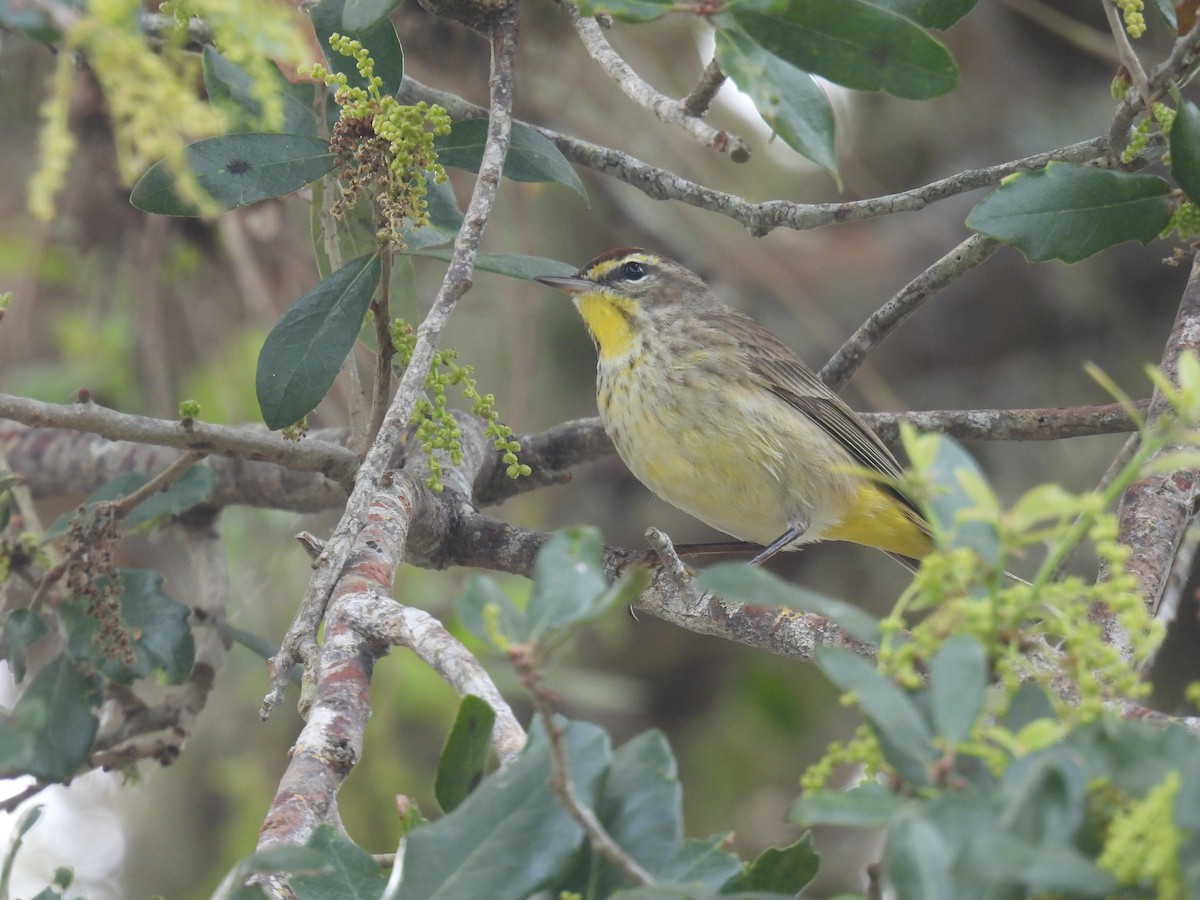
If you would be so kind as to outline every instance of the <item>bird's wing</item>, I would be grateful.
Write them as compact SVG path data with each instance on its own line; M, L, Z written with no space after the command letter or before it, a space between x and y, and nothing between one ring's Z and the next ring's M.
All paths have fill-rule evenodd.
M846 450L859 466L896 480L903 475L902 467L878 435L777 338L757 322L735 311L728 318L722 316L721 324L728 335L738 343L748 367L763 378L768 389L809 418ZM883 482L880 487L897 498L923 522L923 517L914 502L891 484Z

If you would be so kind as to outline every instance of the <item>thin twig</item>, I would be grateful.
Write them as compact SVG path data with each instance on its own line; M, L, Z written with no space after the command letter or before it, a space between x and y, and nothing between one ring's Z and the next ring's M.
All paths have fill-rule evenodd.
M40 430L62 428L93 434L110 440L204 452L246 460L269 462L297 471L318 472L336 481L349 482L359 462L353 452L344 446L310 438L300 441L289 440L260 426L225 426L208 424L194 420L165 420L127 414L103 407L91 402L67 404L48 403L0 393L0 419L8 419Z
M919 275L868 318L834 355L819 373L819 377L834 390L838 390L846 384L872 351L927 301L967 271L985 261L1003 245L999 240L979 234L973 234Z
M661 122L681 129L700 144L729 154L734 162L744 162L750 158L750 147L741 137L711 127L695 114L687 112L687 100L675 100L663 95L638 76L624 59L611 47L595 18L583 15L573 0L560 0L560 5L568 20L575 29L589 55L632 101L653 113Z
M378 298L371 303L377 345L372 404L366 446L370 446L381 427L390 402L392 360L395 352L391 337L390 324L390 281L395 251L390 246L381 253L381 286Z
M1131 43L1120 14L1113 0L1101 0L1121 63L1129 74L1130 79L1142 98L1148 98L1150 94L1148 77Z
M112 502L112 509L117 519L122 519L138 505L158 493L167 489L188 470L205 457L205 453L197 451L189 451L153 477L140 487L119 499Z
M1176 40L1168 57L1151 71L1145 93L1135 87L1129 90L1114 112L1106 140L1108 154L1115 155L1126 146L1129 136L1129 129L1138 115L1167 91L1169 85L1180 82L1194 67L1200 54L1200 18L1187 33Z
M563 741L563 729L555 717L550 693L543 683L538 660L529 653L513 652L513 659L542 721L547 740L551 764L551 774L548 785L563 807L584 832L593 850L619 870L634 886L655 885L656 879L611 836L595 812L580 800L570 773Z
M713 100L727 79L727 76L714 56L705 67L697 83L685 98L680 101L682 109L685 115L698 118L704 116L708 110Z
M687 180L669 170L650 165L622 151L574 138L541 126L528 125L552 141L570 161L625 182L655 200L670 199L734 219L759 237L779 227L803 230L922 209L930 204L965 192L995 185L1012 173L1043 168L1050 160L1111 165L1106 155L1111 142L1105 135L1047 152L980 169L971 169L905 192L843 203L804 204L780 199L758 203ZM406 76L397 96L407 102L430 101L445 107L456 120L483 117L487 111L453 94L433 88ZM1133 166L1146 166L1162 157L1166 143L1154 140Z

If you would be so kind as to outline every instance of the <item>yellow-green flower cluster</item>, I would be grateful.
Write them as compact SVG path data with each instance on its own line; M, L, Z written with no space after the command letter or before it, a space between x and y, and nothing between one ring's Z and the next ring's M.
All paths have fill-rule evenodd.
M461 429L446 405L446 386L460 386L464 397L471 401L473 413L487 422L486 434L501 453L508 477L513 478L530 475L532 468L519 462L516 455L521 445L511 438L512 428L499 422L494 395L479 395L471 366L461 366L456 363L457 352L451 348L436 351L424 386L430 397L419 399L410 418L417 426L416 435L428 455L431 474L427 481L430 488L438 492L444 488L441 479L443 468L435 453L439 449L447 454L452 464L461 463ZM398 318L392 324L390 330L393 346L402 365L407 366L411 360L416 338L412 327Z
M188 138L219 133L224 122L219 112L200 98L195 88L199 74L199 57L182 53L166 45L160 51L150 47L139 27L139 0L94 0L66 34L63 56L69 61L74 50L84 55L102 90L112 124L119 174L124 182L131 183L160 158L177 159L182 170L182 151ZM52 92L43 106L42 167L30 189L30 211L46 220L53 214L53 200L65 181L69 158L74 145L66 130L66 107L72 81L60 63L53 82ZM186 183L181 192L189 193Z
M331 141L331 149L338 155L342 184L342 201L333 211L338 215L364 195L373 197L384 225L378 239L402 244L402 227L406 221L413 228L429 223L426 196L429 177L437 183L445 182L447 175L437 159L433 138L450 132L450 118L443 108L422 102L415 105L400 104L393 95L383 93L383 79L375 74L373 58L360 41L336 33L330 36L330 46L341 55L354 59L357 70L366 86L352 85L345 73L333 73L318 64L311 67L309 74L335 88L335 100L342 110Z
M1128 143L1122 152L1120 158L1122 162L1129 163L1145 150L1149 143L1150 138L1156 129L1164 135L1169 134L1176 115L1176 110L1162 103L1156 103L1152 105L1151 115L1143 116L1136 125Z
M1146 25L1143 13L1144 9L1144 0L1114 0L1116 6L1122 13L1126 31L1132 37L1136 39L1141 37L1145 33Z
M1183 900L1187 895L1180 862L1181 832L1175 823L1174 806L1182 784L1181 773L1171 770L1160 784L1150 790L1142 799L1114 817L1109 826L1103 849L1097 861L1099 867L1108 871L1124 886L1150 888L1157 900Z

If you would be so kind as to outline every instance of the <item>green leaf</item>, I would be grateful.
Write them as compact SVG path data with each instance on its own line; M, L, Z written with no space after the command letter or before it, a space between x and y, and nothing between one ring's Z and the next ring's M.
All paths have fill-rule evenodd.
M143 525L156 523L166 518L177 516L200 504L207 502L211 498L216 486L216 477L210 466L196 465L188 469L166 489L144 500L126 515L122 523L126 530L133 530Z
M883 857L883 876L885 884L890 885L898 898L920 898L924 900L957 900L959 895L954 891L950 874L952 858L945 836L926 819L914 810L900 814L889 829Z
M683 832L682 793L675 760L665 736L659 731L647 731L630 740L615 752L594 811L612 838L647 871L657 876L672 862L681 847ZM584 846L579 869L563 889L595 897L605 897L627 883L626 878L588 845Z
M957 70L947 49L911 21L867 0L777 0L735 7L732 14L745 31L766 50L802 70L816 74L849 88L883 91L907 99L927 99L947 92L956 84Z
M352 34L367 31L377 25L399 6L401 0L346 0L343 12L343 29L347 32Z
M333 168L334 160L326 141L295 134L245 133L218 136L196 142L186 149L185 163L207 194L221 207L227 210L242 207L265 199L290 193L321 177ZM178 197L173 186L173 175L165 159L150 168L135 184L130 198L131 204L144 211L169 216L194 216L199 211Z
M101 626L97 620L83 611L84 601L65 602L59 606L59 614L68 637L69 652L75 659L84 660L111 679L127 685L157 672L167 684L181 684L191 672L194 661L194 641L188 622L191 609L162 592L163 577L157 571L121 569L120 574L120 607L121 623L130 639L133 657L131 661L111 658L105 654L97 639ZM108 579L97 579L97 587L104 590Z
M461 700L454 723L447 737L440 759L434 786L435 796L443 812L450 812L457 808L484 776L495 719L495 711L484 700L473 695L466 695Z
M579 5L582 14L592 17L599 15L608 15L617 20L629 23L643 23L657 20L676 8L674 0L582 0Z
M764 49L733 23L732 17L723 16L724 21L716 32L716 54L721 67L743 93L750 97L763 120L795 151L825 169L836 174L835 121L827 96L810 75Z
M603 544L598 530L591 528L575 528L555 532L539 551L534 562L531 595L526 611L529 638L540 638L549 632L592 617L604 608L597 602L604 599L608 588L608 582L602 567Z
M909 806L913 802L875 783L868 783L843 791L811 791L802 795L791 808L787 820L802 825L830 825L863 828L885 825L899 812Z
M1041 686L1031 681L1025 681L1019 686L1010 703L1003 721L1004 727L1016 734L1029 724L1040 719L1057 719L1055 709Z
M944 544L949 549L964 547L972 549L985 561L993 565L998 564L1000 552L999 536L992 522L969 515L979 502L967 488L977 485L985 495L989 496L986 479L976 460L960 443L945 435L935 435L936 452L923 472L934 488L929 499L927 512L944 538Z
M2 639L3 657L7 662L14 681L19 684L24 680L27 669L27 659L26 652L31 645L49 633L49 628L40 616L31 609L17 609L12 612L4 623Z
M573 275L579 267L546 258L515 254L481 253L476 256L475 269L516 278L529 280L542 275ZM415 254L448 261L454 252L451 247L427 248L411 251Z
M1032 893L1041 896L1047 894L1102 898L1111 897L1118 888L1116 880L1069 844L1041 845L1022 840L1004 832L993 831L982 834L970 833L967 837L968 847L960 862L959 869L965 871L980 890L996 890L1006 884L1016 884L1032 889Z
M528 126L513 123L510 148L506 159L503 174L510 179L521 182L555 182L568 186L587 201L586 191L575 170L552 142ZM435 146L440 164L477 172L481 163L489 122L485 119L470 119L454 122L450 135L435 137Z
M101 680L98 675L84 673L76 662L63 654L46 664L36 673L10 713L0 719L0 733L5 733L0 754L0 777L31 775L44 781L59 782L70 779L87 758L98 731L99 720L94 711L102 703ZM26 747L27 755L19 758L11 753L19 745Z
M833 683L844 690L854 692L866 718L878 736L886 758L913 787L922 787L928 783L928 768L939 756L931 742L932 735L925 720L909 695L890 680L877 672L872 664L849 650L825 646L816 649L816 662Z
M1011 832L1033 845L1059 843L1070 840L1082 823L1085 813L1084 797L1088 782L1088 773L1082 768L1077 754L1065 746L1057 745L1035 754L1015 760L1002 777L1000 784L1004 806L1002 818Z
M926 28L945 30L949 28L974 8L978 0L877 0L877 4Z
M313 28L330 71L345 74L351 87L366 88L365 81L358 72L355 60L331 49L328 40L331 34L337 33L359 40L374 62L374 75L382 79L381 94L396 94L403 78L403 52L394 27L389 20L383 19L376 26L363 30L355 30L345 23L347 0L321 0L309 9ZM351 19L366 19L368 14L357 9L351 13Z
M488 776L453 812L433 823L416 827L408 836L403 877L397 900L423 900L456 897L495 900L524 900L548 883L565 866L580 844L582 831L546 786L551 771L549 748L540 728L534 730L529 744L515 763ZM564 725L562 739L569 771L581 803L592 807L601 777L608 768L612 755L605 732L590 723L573 722Z
M1129 239L1145 243L1155 238L1165 227L1170 216L1167 181L1155 176L1133 174L1053 161L1042 170L1010 176L969 214L966 225L974 230L1016 246L1031 261L1057 260L1075 262Z
M469 632L502 652L506 651L509 645L524 642L528 633L525 614L513 601L492 579L485 576L475 576L468 583L467 588L455 604L455 611L463 627Z
M819 855L811 845L811 833L805 833L799 840L785 848L767 848L737 876L722 888L721 894L752 891L771 892L783 895L799 896L801 890L816 876L819 866Z
M930 665L930 695L933 723L938 733L953 745L967 740L983 708L984 694L988 679L986 655L983 648L975 638L965 635L957 635L946 641L935 655Z
M878 620L848 603L800 588L760 568L741 563L721 563L703 570L696 579L701 587L724 598L750 604L773 606L814 613L828 618L854 637L865 642L876 643L880 636Z
M719 833L705 840L687 839L679 851L661 873L661 879L665 882L676 882L684 884L698 883L714 892L741 870L741 864L737 857L727 850L733 840L731 833Z
M336 828L330 825L321 825L313 833L305 846L320 853L329 866L326 871L310 874L294 875L287 881L297 900L328 900L335 897L341 900L378 900L386 887L388 879L380 867L367 852L350 841Z
M246 70L227 59L210 45L203 49L203 64L205 87L210 103L226 111L231 123L228 132L259 132L263 125L263 108L254 80ZM283 122L280 132L316 138L315 85L310 82L291 83L272 65L270 69L272 84L283 106Z
M1189 101L1184 100L1179 103L1169 137L1169 142L1171 161L1171 171L1187 198L1194 203L1200 202L1200 108Z
M257 398L265 421L270 429L279 429L292 424L312 411L329 390L354 342L380 279L381 265L378 255L368 254L351 261L297 300L284 314L269 334L259 355L256 379Z

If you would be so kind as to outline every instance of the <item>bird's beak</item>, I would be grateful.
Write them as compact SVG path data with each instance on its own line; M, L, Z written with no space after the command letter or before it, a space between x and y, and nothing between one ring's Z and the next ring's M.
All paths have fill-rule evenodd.
M586 291L595 287L593 283L585 279L575 276L537 276L534 280L545 285L573 294Z

